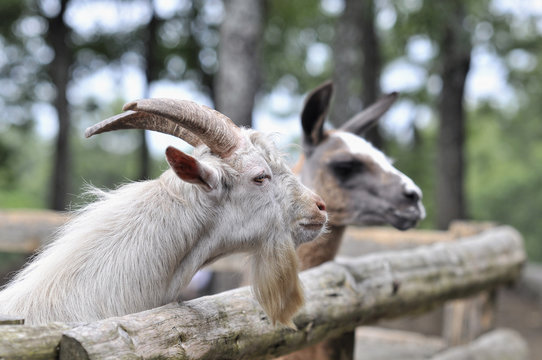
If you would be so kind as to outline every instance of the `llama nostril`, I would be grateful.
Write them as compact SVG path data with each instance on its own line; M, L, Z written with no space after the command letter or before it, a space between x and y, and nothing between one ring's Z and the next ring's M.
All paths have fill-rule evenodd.
M324 202L320 200L317 200L316 203L317 206L320 211L326 211L326 206Z
M417 192L413 191L405 191L404 194L405 198L413 202L417 202L420 198L419 194Z

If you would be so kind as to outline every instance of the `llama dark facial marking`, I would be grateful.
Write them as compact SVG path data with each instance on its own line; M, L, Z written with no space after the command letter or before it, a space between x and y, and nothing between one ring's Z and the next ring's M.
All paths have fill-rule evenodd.
M362 194L358 200L368 203L375 210L367 211L367 215L359 214L361 222L372 224L389 223L402 231L416 225L419 220L425 218L425 209L421 201L422 193L419 187L407 176L392 166L391 161L380 151L363 139L353 134L339 131L329 135L340 139L346 146L349 153L353 157L351 161L338 163L342 173L349 175L345 186L352 187L361 184L365 186L358 191Z

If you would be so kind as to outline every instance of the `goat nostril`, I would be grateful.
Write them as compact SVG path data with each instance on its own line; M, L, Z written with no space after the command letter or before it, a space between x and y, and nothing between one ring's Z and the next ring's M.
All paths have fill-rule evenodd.
M322 201L317 201L316 204L319 210L322 211L326 211L326 206L324 202Z

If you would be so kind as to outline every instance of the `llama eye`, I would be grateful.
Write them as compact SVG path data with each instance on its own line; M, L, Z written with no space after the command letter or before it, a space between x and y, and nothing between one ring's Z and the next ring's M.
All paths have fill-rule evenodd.
M364 164L358 161L348 161L344 162L340 162L334 163L331 166L333 173L341 180L346 180L356 174L358 174L364 171Z
M270 179L270 176L265 174L266 173L262 173L254 178L253 181L258 184L263 184L266 179Z

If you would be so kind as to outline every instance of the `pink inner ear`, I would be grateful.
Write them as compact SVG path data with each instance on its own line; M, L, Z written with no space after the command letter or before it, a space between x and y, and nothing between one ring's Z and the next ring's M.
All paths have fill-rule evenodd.
M200 175L200 167L198 161L194 158L175 148L170 146L166 150L166 156L167 160L171 167L178 176L182 179L188 182L194 183L205 184L203 180Z

